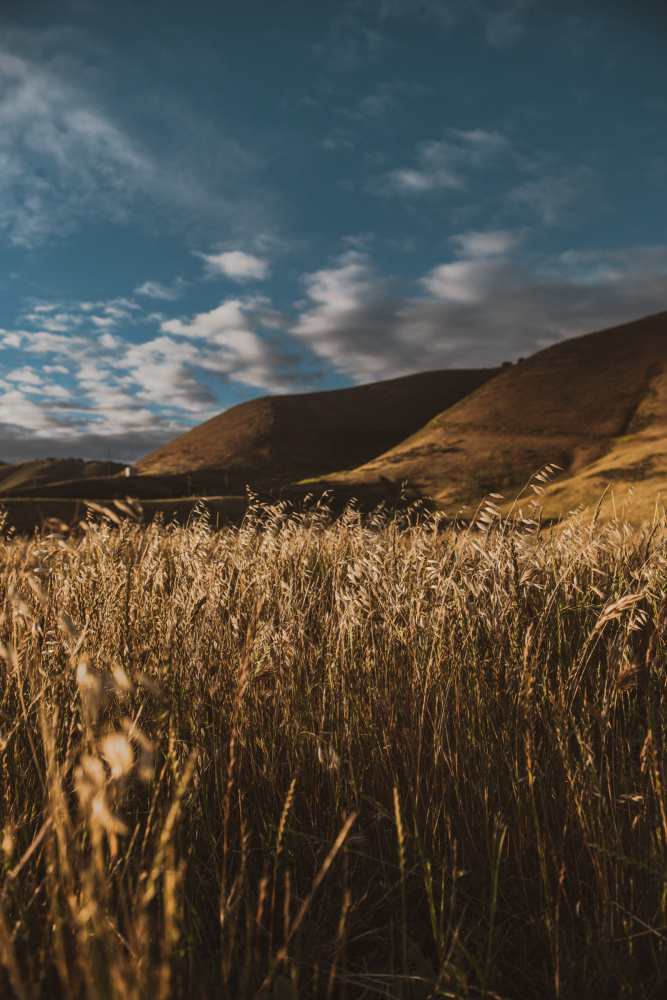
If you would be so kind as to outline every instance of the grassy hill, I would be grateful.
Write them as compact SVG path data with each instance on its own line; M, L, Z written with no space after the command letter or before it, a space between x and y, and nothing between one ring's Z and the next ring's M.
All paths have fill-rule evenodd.
M50 488L52 484L64 481L76 481L95 477L110 476L121 472L124 467L120 463L92 461L87 462L81 459L62 459L48 458L34 460L13 464L0 463L0 494L18 494L27 491Z
M137 463L138 477L126 479L117 464L50 459L0 466L0 497L30 499L41 523L49 515L49 502L119 499L128 493L162 510L165 503L195 496L235 497L235 511L247 487L295 498L333 488L337 504L353 496L368 505L397 496L405 482L410 496L430 496L440 508L454 515L463 505L476 506L487 493L502 493L508 500L500 506L505 511L532 474L549 461L563 468L544 504L544 515L555 518L581 504L594 506L606 489L608 513L624 504L631 490L633 518L651 517L660 490L667 495L667 311L631 323L556 344L515 365L496 369L430 372L348 389L257 399L235 407L192 430ZM12 506L10 521L29 514Z
M193 429L137 463L140 475L167 476L191 475L194 483L218 484L218 492L242 491L247 483L255 488L283 486L293 481L329 474L358 466L399 443L444 409L451 406L478 388L498 373L497 369L428 372L387 381L333 391L261 398L237 406Z
M479 501L486 492L499 492L512 496L540 466L550 461L563 467L566 477L548 502L551 515L579 502L594 503L610 482L621 490L632 484L639 502L655 502L656 492L667 484L666 442L667 430L667 312L554 345L516 365L505 369L467 397L441 413L412 436L366 464L333 480L341 490L362 491L407 481L414 492L431 496L447 509Z

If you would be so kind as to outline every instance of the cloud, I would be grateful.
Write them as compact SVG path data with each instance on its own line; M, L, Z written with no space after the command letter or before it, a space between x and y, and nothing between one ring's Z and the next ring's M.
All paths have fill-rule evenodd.
M224 301L215 309L186 318L169 318L161 314L137 317L137 303L121 298L99 302L49 303L49 309L33 310L25 317L36 329L0 330L0 341L7 381L0 384L5 393L19 391L24 402L16 411L19 424L26 414L26 431L40 437L42 455L47 445L46 429L53 416L53 431L47 449L62 439L81 440L80 434L117 438L124 427L131 441L138 441L142 426L152 435L161 434L161 427L172 427L171 437L221 410L216 387L226 383L256 387L268 392L284 392L299 383L299 362L292 351L279 342L276 332L285 326L286 320L264 296L250 296ZM137 341L147 322L160 323L159 335ZM13 430L8 437L26 439L24 434ZM44 327L54 319L57 330ZM0 412L0 423L8 423Z
M293 356L272 337L258 335L257 329L273 330L285 324L285 318L271 308L268 300L261 297L252 297L246 300L230 299L211 311L198 314L189 320L173 319L162 322L160 328L163 333L201 342L196 349L191 349L190 361L197 367L232 381L261 388L271 392L281 392L294 386L296 364Z
M280 104L280 110L284 113L290 115L302 109L311 109L318 110L322 107L319 102L307 95L297 97L285 97Z
M273 225L275 203L258 178L259 157L217 127L202 113L173 92L167 102L162 93L144 92L133 102L118 105L120 91L113 75L118 67L109 65L110 50L97 46L85 33L63 29L25 30L4 25L0 53L0 235L12 245L30 248L66 237L82 225L100 222L187 233L191 239L210 240L222 225L242 235ZM148 113L152 117L150 130L145 127Z
M222 275L239 282L244 282L248 280L262 280L270 275L270 270L268 262L251 254L238 250L211 255L198 253L197 256L201 257L205 262L208 275L212 277Z
M10 436L15 436L17 432L21 436L36 434L40 436L47 434L52 437L57 437L60 433L67 431L67 427L62 420L53 418L53 416L43 404L37 403L27 397L26 392L22 389L14 389L0 393L0 427L11 428L14 433ZM7 441L5 436L3 454L7 453L6 447Z
M147 280L141 285L135 288L134 293L154 299L175 300L181 297L187 283L182 278L177 278L170 287L156 281Z
M453 236L452 241L457 248L460 256L475 259L506 255L520 244L522 237L520 233L507 230L484 231L471 231Z
M117 370L117 378L130 402L156 406L161 410L178 410L196 414L203 420L202 411L217 412L215 392L198 380L197 372L202 370L204 360L195 344L182 344L170 337L158 337L140 344L127 345L114 364ZM104 401L99 394L105 389L106 378L95 394L97 404L103 407Z
M355 148L356 140L356 134L351 130L338 127L330 130L321 143L321 147L327 151L348 150Z
M528 17L532 9L540 6L540 0L378 0L361 0L368 6L372 5L379 9L380 18L411 16L435 21L443 28L450 29L472 16L481 24L487 42L494 47L505 47L514 43L524 34Z
M327 369L358 383L440 368L489 366L532 353L553 342L664 310L667 281L667 245L641 246L612 252L593 249L538 256L526 249L529 231L492 229L462 231L450 241L455 252L411 282L381 272L370 253L373 243L361 234L330 264L303 276L304 297L292 311L276 309L267 297L246 295L227 299L211 310L181 317L153 316L159 327L142 341L147 326L144 317L125 329L137 311L130 300L54 305L52 309L31 312L36 322L54 316L70 316L70 328L63 332L41 328L0 330L4 377L0 384L0 430L3 434L2 457L7 460L49 454L105 457L110 450L124 460L134 460L222 409L217 387L232 384L271 393L292 391L307 384L303 373ZM105 324L98 329L93 320L107 318L110 310L128 315L111 333Z
M125 221L133 203L139 196L148 194L155 183L155 167L148 155L107 117L86 102L73 88L33 60L14 54L0 47L0 228L12 245L31 247L51 237L68 231L83 218L109 218L115 221Z
M384 81L377 84L374 90L362 97L353 108L337 107L334 113L354 121L366 122L379 119L395 112L405 105L408 100L419 96L426 92L427 88L423 84L398 81Z
M46 331L53 334L79 332L86 329L108 329L122 322L125 326L137 324L136 312L141 309L136 303L125 298L115 298L110 300L94 302L76 302L43 304L35 306L29 311L22 314L21 319L34 327L38 328L42 334Z
M490 366L531 354L553 342L629 321L666 308L667 246L637 247L615 252L569 252L542 259L513 260L503 250L511 250L511 234L462 234L457 244L465 256L434 267L408 290L396 279L379 274L368 254L352 252L305 278L307 301L290 333L339 372L358 383L436 368Z
M507 193L506 201L509 205L527 210L529 214L538 216L545 225L555 225L577 220L581 207L599 206L601 200L599 195L600 179L596 171L585 164L556 173L549 173L537 179L523 182Z
M482 169L508 149L507 139L498 132L480 129L466 130L450 129L446 140L428 140L418 145L414 159L414 165L389 171L380 180L379 186L373 183L369 190L385 194L418 195L446 189L460 190L466 186L468 172L472 169Z
M539 0L502 0L498 3L479 4L480 16L484 23L485 36L488 43L495 47L506 47L515 43L524 33L526 29L526 19L532 8L536 7Z
M356 381L366 381L370 378L383 378L385 372L393 369L396 360L392 357L390 344L398 325L398 294L391 279L383 278L374 267L369 255L359 250L349 250L339 257L333 267L322 269L307 276L304 280L309 306L303 310L296 324L288 332L316 354Z
M369 62L377 60L382 52L389 46L389 41L381 32L366 25L356 16L348 5L348 9L334 16L330 22L327 39L314 47L314 54L324 65L329 72L340 74L348 73L358 70Z

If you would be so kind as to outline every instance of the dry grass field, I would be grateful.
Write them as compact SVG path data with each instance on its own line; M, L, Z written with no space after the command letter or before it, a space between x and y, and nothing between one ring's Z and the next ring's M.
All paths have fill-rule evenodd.
M342 998L659 998L667 978L667 529L664 508L642 527L585 513L545 532L536 500L512 521L501 520L490 501L466 527L431 518L360 517L352 508L335 520L323 508L288 517L279 508L252 507L241 526L214 532L202 518L185 527L136 523L137 509L117 504L82 530L1 539L0 714L0 996L94 1000L191 997Z

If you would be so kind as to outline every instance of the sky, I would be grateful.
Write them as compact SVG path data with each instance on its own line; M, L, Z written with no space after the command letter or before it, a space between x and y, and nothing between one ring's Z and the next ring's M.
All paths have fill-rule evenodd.
M667 7L637 0L188 0L0 0L0 459L8 462L58 455L132 462L219 412L256 396L339 388L431 369L493 366L525 357L554 342L667 309Z

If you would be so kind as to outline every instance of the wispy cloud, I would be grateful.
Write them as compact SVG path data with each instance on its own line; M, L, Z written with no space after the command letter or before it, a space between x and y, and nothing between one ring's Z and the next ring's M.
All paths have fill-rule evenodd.
M161 299L171 301L176 300L182 296L187 284L183 279L178 278L170 285L165 285L157 281L147 280L141 285L135 288L134 294L144 296L153 299Z
M155 181L155 167L148 155L113 122L89 104L67 84L36 62L0 48L0 227L12 245L33 246L58 233L66 232L83 217L104 217L124 222L135 199L149 192Z
M466 186L468 171L482 169L508 149L508 143L505 137L498 132L481 129L467 130L449 129L447 139L425 141L418 145L412 165L392 170L384 174L379 185L371 185L370 190L385 194L418 195L445 189L461 189Z
M222 275L236 281L243 282L250 280L261 280L267 277L271 271L267 261L256 256L240 250L236 250L215 254L209 254L197 253L204 260L208 277L213 277Z
M497 47L506 47L516 42L525 32L529 15L533 9L540 6L542 0L378 0L360 0L361 4L378 9L381 18L413 16L434 21L446 29L450 29L469 18L474 17L482 27L486 41L491 45Z
M519 231L501 230L492 230L490 231L470 231L452 236L452 241L461 257L471 259L484 259L490 257L505 256L520 245L524 235Z
M11 245L30 248L65 237L83 225L101 221L186 233L192 238L207 239L224 224L233 232L247 234L275 224L271 197L258 178L258 160L254 154L177 98L168 104L149 93L142 95L143 109L111 96L103 73L94 77L86 66L95 43L81 33L62 31L41 32L5 30L0 48L0 232ZM140 112L151 112L154 127L148 132Z
M600 178L596 171L587 165L580 165L555 172L550 170L533 180L526 180L510 190L506 196L506 202L510 205L538 216L545 225L553 225L575 221L579 218L580 210L584 205L589 212L592 206L600 203Z
M280 105L280 110L285 114L291 115L302 110L318 110L322 107L319 102L313 98L307 95L302 95L297 97L292 95L288 95L281 100Z
M353 10L354 4L349 4L346 9L335 15L330 22L327 38L314 47L314 54L324 65L329 72L338 73L348 73L359 69L370 61L375 61L391 44L382 32L364 23Z
M411 83L398 80L379 82L371 92L366 94L353 107L336 107L335 113L352 121L365 122L373 122L396 112L406 105L408 101L423 94L427 91L427 87L419 83Z
M321 143L322 148L328 151L351 150L355 148L357 141L357 137L354 131L348 128L334 127L327 134Z

